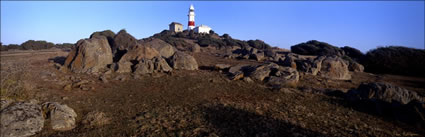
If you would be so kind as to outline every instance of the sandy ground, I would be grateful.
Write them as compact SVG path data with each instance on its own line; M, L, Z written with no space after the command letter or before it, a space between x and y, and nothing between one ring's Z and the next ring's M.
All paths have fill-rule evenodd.
M77 121L78 125L75 129L63 132L54 131L46 127L34 136L111 136L115 137L122 136L266 136L400 136L425 136L424 128L398 121L387 117L350 107L346 101L341 97L324 94L324 91L346 91L351 88L356 88L361 82L388 82L424 94L425 78L420 78L390 75L378 75L367 73L352 73L353 79L346 81L330 80L306 75L302 77L297 88L286 88L279 90L273 90L260 83L251 83L243 81L230 81L224 73L212 70L210 66L220 63L235 64L258 64L259 62L244 60L224 59L213 54L201 52L194 55L202 69L195 71L175 71L170 74L158 73L135 79L129 74L110 74L107 84L99 80L99 75L75 74L62 72L55 68L55 63L61 63L68 52L56 50L0 52L2 81L9 78L22 84L21 96L17 95L15 99L22 100L36 99L41 102L54 101L66 104L75 110L78 115ZM105 112L110 119L110 124L98 127L89 127L81 123L82 118L88 113L94 111ZM80 80L87 80L86 89L79 88L63 89L66 85Z

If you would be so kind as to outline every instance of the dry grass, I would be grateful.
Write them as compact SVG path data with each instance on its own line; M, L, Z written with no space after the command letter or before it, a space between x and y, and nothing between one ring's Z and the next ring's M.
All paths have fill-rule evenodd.
M21 62L17 63L11 62L2 62L2 68L0 72L1 77L0 80L0 97L2 98L6 98L16 100L24 100L31 96L30 91L32 86L24 79L30 75L28 71L28 64Z

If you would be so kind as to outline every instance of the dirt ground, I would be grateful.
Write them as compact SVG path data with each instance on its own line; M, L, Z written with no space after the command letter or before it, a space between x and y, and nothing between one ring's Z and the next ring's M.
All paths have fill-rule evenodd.
M108 82L100 81L98 75L64 73L55 68L55 63L60 63L67 55L66 51L55 49L52 50L32 51L16 51L0 52L1 64L2 88L10 89L2 92L2 97L6 95L17 100L37 99L41 102L54 101L66 104L75 110L78 115L77 119L78 125L75 129L63 132L53 131L46 126L36 137L47 136L79 136L90 137L109 136L113 137L126 136L242 136L257 136L261 137L280 136L425 136L424 127L405 123L386 117L374 114L351 107L340 96L326 94L326 91L338 91L345 92L351 88L355 88L363 82L388 82L418 92L421 96L425 94L425 79L421 78L391 75L379 75L360 72L352 73L352 80L339 81L306 75L302 76L298 88L271 89L258 82L230 81L224 73L212 70L211 66L220 63L233 64L259 64L259 62L248 60L225 59L212 53L201 52L194 55L200 65L200 70L194 71L174 71L170 74L157 73L140 77L136 79L130 74L111 74L108 78ZM99 127L89 127L81 122L83 117L88 113L94 111L104 112L111 119L109 124ZM76 80L87 80L88 89L74 88L65 91L64 86ZM11 84L6 87L6 81ZM9 92L16 92L20 94L14 94Z

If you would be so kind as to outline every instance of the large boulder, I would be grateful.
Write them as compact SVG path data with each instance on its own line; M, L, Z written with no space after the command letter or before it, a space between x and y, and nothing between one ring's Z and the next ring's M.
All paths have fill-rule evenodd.
M65 62L64 66L68 67L72 72L81 73L95 73L104 68L109 64L113 62L112 58L113 58L112 52L107 40L106 37L95 37L91 39L86 39L80 40L77 42L75 47L68 55Z
M128 50L137 45L137 39L133 37L133 36L126 32L126 30L122 29L124 30L120 30L115 36L114 39L114 44L112 48L113 53L115 54L118 50L120 51L124 51Z
M351 79L351 76L348 69L348 65L342 58L335 56L331 57L329 56L325 58L324 58L322 62L320 72L319 70L319 75L326 78L341 80L346 80Z
M176 69L185 70L198 70L198 64L194 57L190 55L183 52L176 52L172 57L170 60L170 64L172 68Z
M66 131L75 128L76 124L76 119L77 115L74 110L66 105L62 105L56 102L47 102L42 104L43 110L45 112L46 112L47 117L50 121L50 125L53 130L62 131Z
M315 75L319 74L318 73L321 69L322 64L323 60L327 57L323 56L319 56L314 59L308 58L310 59L302 60L296 60L296 66L299 71L304 72L308 74Z
M33 135L37 132L41 131L44 125L44 120L40 105L35 104L31 103L27 103L19 102L4 109L0 111L0 120L1 118L0 125L0 135L3 137L24 137Z
M139 44L136 46L131 48L128 52L123 55L119 61L120 62L135 62L139 61L143 59L147 59L149 60L154 58L155 57L159 57L160 55L158 51L153 48Z
M375 83L364 83L360 85L357 89L350 90L348 94L351 99L367 100L376 101L381 101L389 103L393 103L407 104L413 101L424 102L424 98L420 96L415 92L386 83L379 83L373 82Z
M163 40L154 38L155 39L153 39L149 41L143 42L143 45L154 48L154 49L158 51L161 56L165 58L170 58L175 53L176 49L171 45L164 41Z
M114 41L115 33L110 30L105 30L103 31L95 32L90 35L90 39L93 38L104 37L102 36L106 37L111 48L111 50L114 46L112 45L114 45Z

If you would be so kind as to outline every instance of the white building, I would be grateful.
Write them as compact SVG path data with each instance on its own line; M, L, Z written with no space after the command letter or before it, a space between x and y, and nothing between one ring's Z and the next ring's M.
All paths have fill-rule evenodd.
M205 25L201 25L194 28L194 30L195 33L202 33L209 34L209 33L211 29L211 28Z
M183 30L183 25L179 23L175 22L172 22L169 26L169 30L173 32L182 32Z

